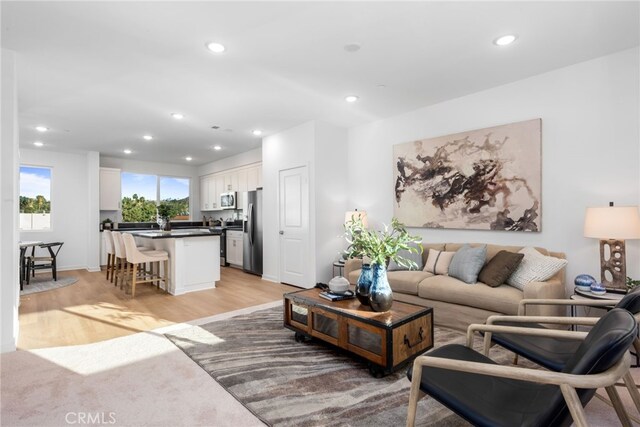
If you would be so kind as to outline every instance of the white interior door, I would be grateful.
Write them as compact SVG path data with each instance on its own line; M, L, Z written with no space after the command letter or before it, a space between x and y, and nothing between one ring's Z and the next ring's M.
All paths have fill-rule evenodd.
M281 282L307 288L313 286L309 279L308 247L309 241L309 189L307 167L303 166L294 169L280 170L279 175L279 191L280 277Z

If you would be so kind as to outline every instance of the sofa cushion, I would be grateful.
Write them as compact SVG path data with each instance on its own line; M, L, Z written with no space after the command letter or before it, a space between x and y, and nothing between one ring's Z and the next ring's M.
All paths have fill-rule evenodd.
M471 286L455 278L448 276L442 276L438 275L424 279L418 286L418 296L423 298L456 304L507 314L517 314L519 301L523 298L523 292L513 287L504 285L493 288L483 283L478 283Z
M518 267L508 279L507 284L524 291L525 285L531 282L545 281L553 276L566 266L568 260L543 255L536 249L532 247L526 247L519 251L525 255Z
M483 268L478 275L479 281L493 287L501 286L511 275L516 269L524 256L524 254L511 252L503 250L497 253Z
M448 269L455 252L440 251L433 249L429 249L429 253L426 262L424 266L424 271L434 274L444 275L448 274Z
M415 248L417 252L412 252L408 250L403 250L398 252L399 256L407 260L413 261L417 266L410 269L412 270L422 270L423 266L423 260L422 253L423 249L421 244L417 243L410 243L409 246ZM401 266L393 260L390 260L387 270L392 271L411 270L406 267Z
M393 292L397 292L414 295L418 295L418 286L423 280L433 276L433 274L422 271L393 271L387 273L388 280Z
M361 271L361 269L356 269L354 270L353 270L348 273L348 277L346 277L348 280L350 284L356 284L360 275Z
M486 244L480 247L474 248L468 245L465 245L456 252L449 266L449 275L470 284L476 283L478 275L480 271L485 263L486 255Z

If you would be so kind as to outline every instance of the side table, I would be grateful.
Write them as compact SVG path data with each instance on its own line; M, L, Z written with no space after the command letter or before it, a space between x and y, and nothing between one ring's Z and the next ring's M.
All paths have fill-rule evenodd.
M343 276L344 267L345 263L340 261L334 261L333 264L333 268L332 273L333 277L336 277L336 268L338 269L338 274L337 276Z

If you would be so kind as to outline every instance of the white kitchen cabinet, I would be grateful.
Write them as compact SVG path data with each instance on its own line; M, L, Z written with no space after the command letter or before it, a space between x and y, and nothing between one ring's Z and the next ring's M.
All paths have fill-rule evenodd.
M112 168L100 168L99 178L100 178L99 186L100 190L100 210L109 211L116 211L120 209L121 197L121 170Z
M225 183L226 191L229 192L238 191L238 172L236 171L232 171L225 174Z
M210 176L201 176L200 179L200 210L203 211L210 210L211 208L209 194Z
M259 171L258 166L254 166L247 169L247 191L254 191L258 187L259 177Z
M247 169L240 169L238 172L238 178L237 199L237 209L241 209L244 203L244 193L248 191L247 180Z
M230 264L236 266L242 266L243 262L243 232L234 230L228 230L226 234L226 241L227 245L226 252L226 261Z
M226 192L225 188L225 175L220 174L218 175L214 175L215 187L215 194L214 210L223 210L220 206L220 195Z
M262 188L263 184L262 175L262 165L260 164L256 166L257 180L257 187L255 188Z

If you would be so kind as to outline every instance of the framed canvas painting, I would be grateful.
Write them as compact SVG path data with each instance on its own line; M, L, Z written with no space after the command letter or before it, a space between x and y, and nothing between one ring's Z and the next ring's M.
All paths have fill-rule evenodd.
M393 149L394 167L394 215L407 226L431 228L541 232L541 118L520 122L394 145Z

